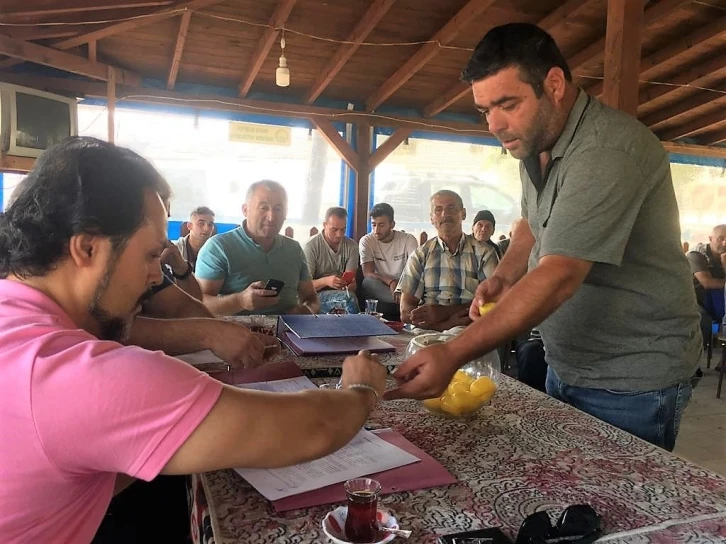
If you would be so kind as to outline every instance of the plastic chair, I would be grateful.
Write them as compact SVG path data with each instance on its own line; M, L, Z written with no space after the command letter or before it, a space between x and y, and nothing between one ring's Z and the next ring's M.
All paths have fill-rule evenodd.
M710 338L705 338L707 353L707 368L710 368L713 350L714 338L714 334L718 335L718 325L723 321L725 310L724 290L720 289L708 289L704 295L704 309L712 316L715 326L715 333L713 325Z

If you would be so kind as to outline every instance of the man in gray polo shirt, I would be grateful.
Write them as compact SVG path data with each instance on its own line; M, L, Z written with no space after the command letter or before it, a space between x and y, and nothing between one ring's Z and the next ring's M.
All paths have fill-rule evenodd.
M680 246L679 216L667 156L659 141L646 127L625 113L609 108L574 87L567 64L551 36L532 24L510 24L492 29L480 42L462 76L472 84L475 103L487 119L490 129L514 157L522 160L520 170L523 188L522 217L514 227L510 247L493 276L480 284L469 314L476 322L451 342L419 351L395 373L400 387L387 395L391 398L407 396L426 398L441 393L458 367L520 332L536 326L542 333L548 364L547 390L550 395L668 450L674 447L680 416L691 395L691 382L702 352L698 315L688 264ZM479 307L486 302L497 302L492 310L480 317Z
M279 234L287 215L287 197L284 187L277 182L264 180L252 184L248 190L242 210L245 217L243 224L232 231L213 237L201 248L197 260L195 274L201 286L204 304L216 315L315 313L319 310L319 304L300 245L295 241ZM279 293L264 287L269 279L284 281L284 286Z

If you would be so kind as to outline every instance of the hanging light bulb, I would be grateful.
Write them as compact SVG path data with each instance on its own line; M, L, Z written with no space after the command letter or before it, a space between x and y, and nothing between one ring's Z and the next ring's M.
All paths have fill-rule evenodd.
M289 86L290 82L290 72L287 66L287 61L284 53L285 49L285 45L284 30L283 33L280 44L281 46L281 55L279 59L279 65L276 71L276 85L281 87L285 87Z

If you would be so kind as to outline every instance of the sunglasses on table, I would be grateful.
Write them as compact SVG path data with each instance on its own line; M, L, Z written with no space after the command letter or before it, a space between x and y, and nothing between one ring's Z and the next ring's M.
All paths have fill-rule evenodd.
M573 505L565 508L554 527L551 522L549 515L545 512L537 512L525 518L518 533L516 544L590 544L602 535L601 518L590 505ZM442 536L438 541L442 544L511 544L511 540L498 528L489 528Z

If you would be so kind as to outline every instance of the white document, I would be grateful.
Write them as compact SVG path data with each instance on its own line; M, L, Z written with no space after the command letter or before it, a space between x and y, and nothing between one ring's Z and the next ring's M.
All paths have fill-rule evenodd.
M265 497L271 501L317 489L353 478L360 477L420 461L417 457L391 444L368 431L361 431L345 446L336 452L318 460L279 469L234 469Z
M266 382L258 382L246 384L237 384L236 387L246 389L250 389L262 391L283 393L284 392L297 392L312 389L318 389L318 387L308 378L304 376Z
M175 356L177 358L192 365L197 366L202 364L217 363L222 363L226 364L223 360L218 357L210 350L203 350L201 351Z
M360 477L420 461L417 457L380 438L371 432L362 430L345 446L336 452L317 460L279 469L234 469L264 496L271 501L317 489L353 478ZM237 385L242 388L276 392L291 392L317 388L306 376L282 380Z

